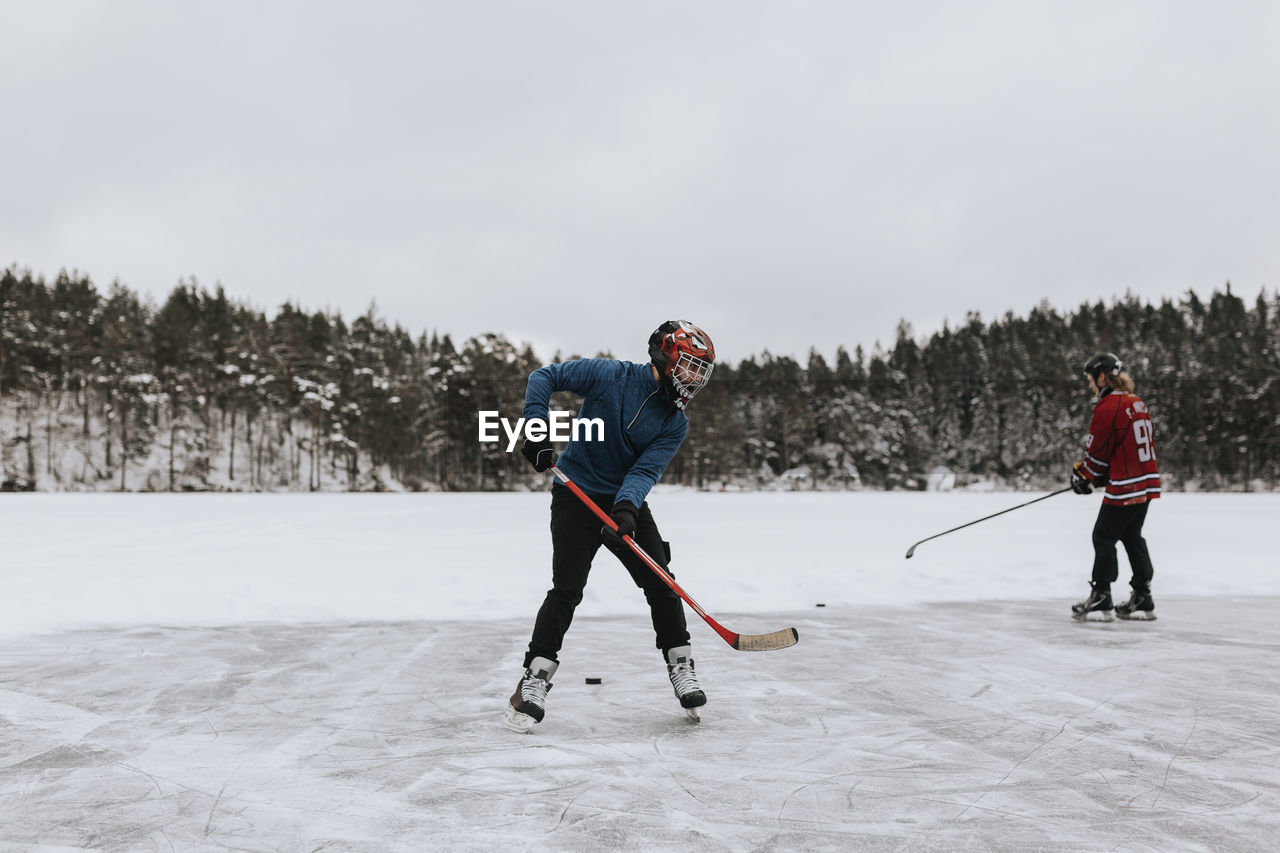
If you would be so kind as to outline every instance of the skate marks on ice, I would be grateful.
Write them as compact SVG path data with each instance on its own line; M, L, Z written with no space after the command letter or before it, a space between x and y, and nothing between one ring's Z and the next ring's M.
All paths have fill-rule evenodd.
M257 625L214 629L151 628L131 631L80 632L8 642L0 656L0 730L6 747L0 761L0 843L35 843L107 850L196 849L285 850L404 838L403 802L380 791L388 774L379 769L420 754L419 737L428 742L459 722L431 679L430 648L439 641L440 625L350 625ZM463 648L454 650L464 668L476 665ZM98 723L86 730L85 717Z
M796 622L806 641L790 650L747 656L695 631L695 657L709 700L696 724L680 710L644 618L576 620L542 722L525 736L501 728L502 706L518 678L525 622L320 624L84 631L4 641L0 655L0 848L315 850L484 850L506 845L533 850L1050 849L1259 849L1280 833L1280 685L1272 663L1280 648L1275 599L1163 599L1156 623L1074 624L1063 602L969 603L897 608L833 609Z

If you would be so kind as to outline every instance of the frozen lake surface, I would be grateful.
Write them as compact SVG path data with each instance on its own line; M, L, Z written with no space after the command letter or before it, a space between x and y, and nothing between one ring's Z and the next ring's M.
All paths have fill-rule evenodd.
M909 562L902 557L912 541L1031 498L1019 494L710 495L671 491L652 500L682 583L717 619L738 632L799 628L800 644L774 653L735 653L690 613L699 673L710 697L701 724L687 721L672 696L636 589L604 554L565 647L545 721L523 736L498 724L549 572L545 495L297 496L4 495L0 513L5 592L0 615L0 850L955 850L1258 850L1280 837L1280 618L1271 520L1280 516L1280 497L1269 495L1172 495L1155 504L1147 527L1156 571L1157 623L1074 624L1066 608L1085 591L1095 499L1066 495L923 545Z

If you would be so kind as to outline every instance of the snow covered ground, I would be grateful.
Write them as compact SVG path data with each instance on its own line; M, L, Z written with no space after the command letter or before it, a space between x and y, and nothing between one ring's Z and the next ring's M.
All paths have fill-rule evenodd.
M660 489L652 501L682 585L728 628L748 633L797 626L800 644L772 653L735 653L690 612L698 670L711 698L699 725L687 721L672 698L637 589L603 553L566 646L545 722L523 737L497 725L548 577L547 495L0 495L0 850L105 850L817 850L882 849L1241 850L1269 848L1280 834L1280 618L1275 526L1280 495L1170 494L1155 505L1148 522L1159 622L1076 625L1066 609L1086 591L1096 499L1066 494L924 544L905 561L911 542L1034 497L1007 493L706 494Z

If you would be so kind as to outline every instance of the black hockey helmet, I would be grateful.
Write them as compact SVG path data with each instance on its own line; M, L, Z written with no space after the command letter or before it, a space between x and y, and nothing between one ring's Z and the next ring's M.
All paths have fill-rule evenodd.
M1084 364L1084 372L1087 377L1094 378L1100 374L1109 375L1118 374L1124 365L1114 353L1098 353L1091 358Z

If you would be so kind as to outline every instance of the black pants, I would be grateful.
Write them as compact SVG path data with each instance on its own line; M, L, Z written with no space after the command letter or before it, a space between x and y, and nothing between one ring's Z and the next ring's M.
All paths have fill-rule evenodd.
M1102 504L1092 534L1095 557L1092 573L1093 583L1097 586L1106 586L1118 580L1118 562L1115 546L1118 541L1124 545L1132 571L1131 585L1135 590L1149 591L1153 573L1153 569L1146 542L1142 535L1142 530L1150 502L1124 506Z
M581 601L593 559L602 543L600 519L566 487L557 484L552 487L551 526L553 548L552 585L539 609L525 661L526 668L535 656L556 661L576 607ZM624 544L615 554L644 593L649 605L657 648L664 651L690 642L681 598ZM669 546L663 541L646 501L640 508L634 540L655 562L666 568L670 560ZM612 507L613 496L591 496L605 512Z

